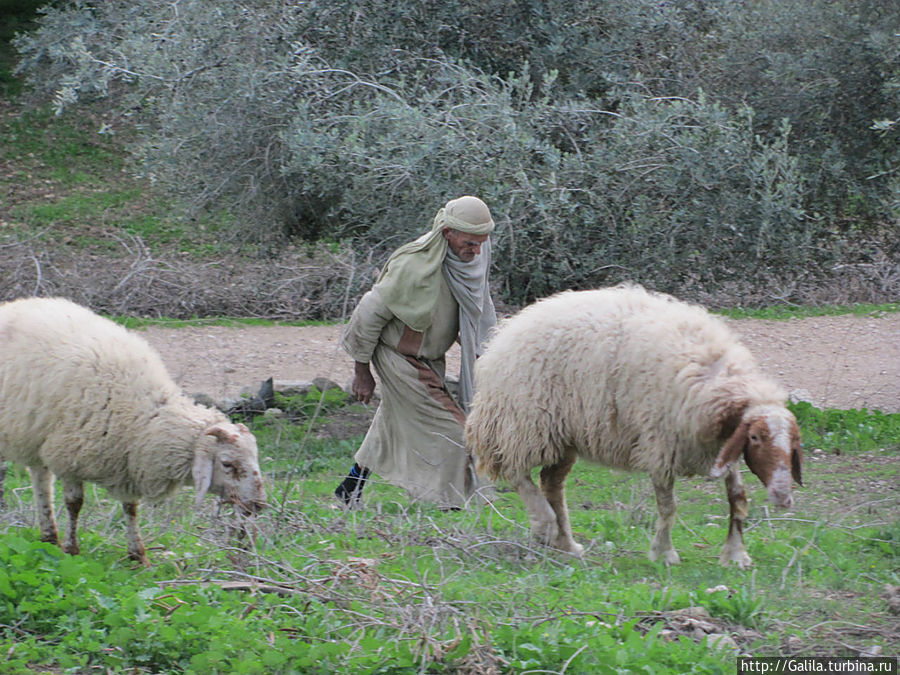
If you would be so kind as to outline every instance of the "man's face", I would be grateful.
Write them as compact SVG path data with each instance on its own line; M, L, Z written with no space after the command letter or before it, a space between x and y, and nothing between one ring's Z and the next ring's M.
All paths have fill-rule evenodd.
M465 262L470 262L480 254L482 245L490 236L486 234L471 234L445 227L442 231L443 236L447 241L449 247L458 258Z

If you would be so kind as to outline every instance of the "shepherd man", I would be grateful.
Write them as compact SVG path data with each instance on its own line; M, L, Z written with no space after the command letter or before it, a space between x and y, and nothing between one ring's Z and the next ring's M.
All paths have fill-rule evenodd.
M407 490L412 499L435 503L443 508L457 509L488 486L480 487L463 438L465 416L473 396L473 368L491 329L496 325L496 315L489 288L489 272L491 261L490 235L495 226L488 205L475 196L463 196L448 202L437 212L430 231L392 253L372 288L359 300L340 342L354 361L353 395L364 404L371 400L376 384L371 368L373 364L381 386L381 402L358 452L350 472L334 492L347 508L361 507L360 494L371 472ZM460 344L461 362L457 395L451 394L445 372L445 354L457 340Z

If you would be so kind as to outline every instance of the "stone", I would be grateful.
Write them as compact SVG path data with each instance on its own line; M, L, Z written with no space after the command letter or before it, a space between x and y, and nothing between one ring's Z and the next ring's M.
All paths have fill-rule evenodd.
M335 389L342 389L340 385L326 377L315 377L312 383L319 391L323 392Z
M739 651L739 647L734 639L727 634L715 633L706 635L705 641L708 646L721 650Z
M274 391L284 396L304 396L310 391L313 386L313 381L295 380L274 380L273 385Z

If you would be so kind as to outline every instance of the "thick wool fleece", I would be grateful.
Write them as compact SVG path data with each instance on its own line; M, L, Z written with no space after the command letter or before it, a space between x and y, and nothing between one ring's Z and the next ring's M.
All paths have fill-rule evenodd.
M658 477L708 473L725 438L735 429L748 405L784 405L786 392L759 372L752 356L723 323L700 308L631 285L595 291L565 292L534 304L503 323L476 364L476 395L467 422L467 444L477 457L479 469L493 478L512 478L535 466L549 466L559 461L569 449L608 466L644 471Z
M58 478L92 482L107 488L115 498L125 501L163 498L190 479L196 450L212 449L217 440L203 432L216 423L230 424L223 413L192 403L171 380L158 354L140 337L78 305L62 299L26 299L0 305L0 454L10 460L31 466L47 466Z

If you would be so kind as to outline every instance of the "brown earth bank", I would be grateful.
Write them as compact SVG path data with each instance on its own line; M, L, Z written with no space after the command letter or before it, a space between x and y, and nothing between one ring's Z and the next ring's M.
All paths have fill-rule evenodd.
M892 313L876 316L843 315L776 321L751 319L727 320L760 362L762 369L782 383L793 396L823 408L865 408L893 413L900 412L900 314ZM345 387L351 379L352 363L338 344L343 325L300 327L274 325L266 326L164 328L150 327L141 332L160 352L174 378L189 393L205 393L217 400L237 397L243 392L255 393L266 379L307 381L324 376ZM452 350L448 360L448 373L458 371L458 354Z

